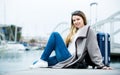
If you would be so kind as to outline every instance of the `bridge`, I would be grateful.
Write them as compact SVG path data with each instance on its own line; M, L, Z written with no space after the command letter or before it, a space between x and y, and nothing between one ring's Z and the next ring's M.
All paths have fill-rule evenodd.
M109 33L111 38L111 53L114 54L119 54L120 56L120 25L119 27L120 23L120 11L117 12L105 19L97 22L95 24L91 25L95 30L96 32L100 31L101 32ZM53 30L54 31L58 31L63 37L64 39L66 35L66 33L68 33L70 26L70 24L66 22L61 22L60 24L59 22Z
M111 37L111 53L120 53L120 25L119 27L120 23L120 11L117 12L105 19L101 21L97 22L93 25L91 26L97 31L101 31L109 33Z

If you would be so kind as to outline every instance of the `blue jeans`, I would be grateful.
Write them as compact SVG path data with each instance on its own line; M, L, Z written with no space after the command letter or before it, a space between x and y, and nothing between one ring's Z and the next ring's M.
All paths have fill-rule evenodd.
M68 50L62 38L58 32L53 32L50 37L47 44L45 49L40 59L47 61L49 66L51 66L57 64L57 63L65 60L69 58L70 56L71 58L71 55ZM50 57L50 56L53 51L55 51L55 56Z

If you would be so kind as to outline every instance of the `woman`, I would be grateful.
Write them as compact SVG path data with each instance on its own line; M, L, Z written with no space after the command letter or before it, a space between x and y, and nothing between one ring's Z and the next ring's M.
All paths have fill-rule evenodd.
M70 32L67 37L65 43L64 42L59 33L55 32L52 33L49 39L45 49L40 59L40 60L37 61L33 63L34 64L30 67L33 68L43 67L60 68L87 68L89 64L90 65L94 67L93 68L96 66L97 68L102 69L112 69L103 65L105 64L102 63L102 58L97 42L96 36L94 32L91 27L87 25L87 22L85 14L81 11L76 11L72 13L71 20L71 27ZM53 51L55 51L55 56L50 57L50 56Z

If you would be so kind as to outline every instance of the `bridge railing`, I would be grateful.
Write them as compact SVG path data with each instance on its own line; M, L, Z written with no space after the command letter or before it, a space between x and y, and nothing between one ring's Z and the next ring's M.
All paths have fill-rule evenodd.
M111 50L115 50L113 49L118 48L120 49L120 11L119 11L115 13L109 17L101 21L97 22L93 25L92 26L96 31L100 31L109 33L111 37Z

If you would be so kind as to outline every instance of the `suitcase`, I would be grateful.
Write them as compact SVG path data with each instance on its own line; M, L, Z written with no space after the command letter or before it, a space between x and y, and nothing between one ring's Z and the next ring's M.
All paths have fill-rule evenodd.
M103 62L105 66L110 66L110 34L106 33L98 32L97 35L98 46L99 46L103 59Z

